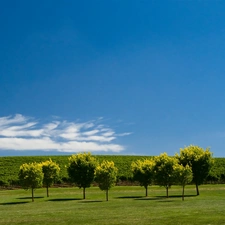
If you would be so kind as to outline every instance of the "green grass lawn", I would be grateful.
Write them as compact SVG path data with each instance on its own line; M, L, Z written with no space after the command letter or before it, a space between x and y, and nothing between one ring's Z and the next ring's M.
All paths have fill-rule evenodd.
M105 193L97 187L92 187L86 190L86 200L82 200L82 190L75 188L50 188L50 198L46 197L45 189L39 189L35 190L35 201L31 203L31 192L23 190L0 190L0 224L8 225L15 224L29 224L27 225L40 224L44 225L47 224L89 224L98 225L105 224L109 225L124 224L128 225L132 224L177 225L193 225L197 224L208 225L225 225L225 185L208 185L200 186L200 196L196 196L195 187L191 185L186 187L185 195L185 201L181 200L181 187L175 186L169 190L170 197L165 199L166 189L155 186L149 188L149 197L144 197L144 188L134 186L126 187L117 186L111 189L109 193L109 201L105 202Z

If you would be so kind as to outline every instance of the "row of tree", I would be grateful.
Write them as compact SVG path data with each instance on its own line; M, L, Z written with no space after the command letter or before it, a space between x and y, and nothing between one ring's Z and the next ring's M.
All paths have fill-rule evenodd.
M81 154L72 155L69 159L69 164L67 168L68 174L70 178L73 183L80 188L83 188L83 197L85 200L85 190L91 185L94 180L98 183L100 189L106 191L106 199L108 202L108 192L111 187L115 184L117 177L117 169L112 161L103 161L100 165L97 161L95 157L92 157L90 153L85 153ZM19 179L22 186L25 190L31 189L32 193L32 201L34 201L34 190L40 187L45 186L47 190L47 197L49 197L49 187L58 179L60 169L58 164L57 164L50 159L50 160L40 163L26 163L20 166L19 175Z
M118 170L115 166L113 161L110 161L104 160L100 165L97 161L95 157L91 156L91 154L89 153L85 153L81 154L73 155L69 158L69 165L67 169L68 173L69 176L72 182L76 184L79 188L83 188L83 199L85 199L86 198L85 193L86 188L90 187L94 180L96 181L98 185L101 190L106 191L106 199L108 202L108 193L109 189L115 185L117 178L117 174Z
M60 169L60 167L54 162L50 159L50 160L40 163L35 163L37 162L31 163L26 163L20 166L19 173L19 177L20 183L25 190L31 189L32 193L32 201L34 201L34 190L37 188L42 187L42 184L46 186L47 193L47 197L49 197L49 187L55 182L59 175Z
M196 191L199 196L199 190L198 186L203 183L209 174L211 168L213 164L212 154L208 149L204 150L202 147L196 146L191 145L180 150L180 154L176 154L175 157L170 157L165 153L162 154L151 159L147 159L142 161L138 160L132 163L132 169L134 180L139 181L140 185L145 187L147 197L148 193L148 186L154 183L158 184L166 188L166 194L168 198L168 189L174 184L179 184L183 187L182 192L182 198L184 201L184 189L186 184L193 182L196 186Z
M198 196L199 194L198 185L202 184L208 175L213 162L212 153L207 149L205 150L198 146L191 145L180 150L180 155L176 154L175 157L171 157L164 153L151 159L139 160L135 161L131 165L133 175L133 179L139 182L141 186L144 186L146 193L146 197L148 194L148 186L154 183L166 187L167 198L168 196L168 189L174 184L179 184L183 186L182 197L184 201L184 189L185 185L191 182L195 183ZM85 199L85 194L86 188L90 187L94 180L95 180L101 190L106 191L106 199L108 202L108 192L111 187L114 186L117 179L117 169L112 161L103 161L100 165L97 161L90 153L82 153L70 156L69 159L69 163L67 167L68 176L73 183L80 188L83 188L83 198ZM47 189L47 197L49 196L49 192L48 188L52 185L59 175L60 168L56 163L50 160L40 163L23 164L20 168L19 173L19 179L22 186L26 189L32 189L32 201L34 201L34 189L44 185Z

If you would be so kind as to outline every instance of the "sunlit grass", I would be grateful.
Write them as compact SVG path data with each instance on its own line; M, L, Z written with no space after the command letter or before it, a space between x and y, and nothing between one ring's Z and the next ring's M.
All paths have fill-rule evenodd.
M149 197L144 197L145 192L143 188L134 186L130 187L115 187L110 190L109 195L109 201L105 202L105 193L96 187L88 188L86 194L86 200L82 200L82 190L75 188L50 188L50 198L46 198L46 189L37 189L35 192L35 202L31 202L31 195L30 191L21 190L0 190L0 224L79 224L158 224L173 225L180 224L184 225L211 224L225 224L225 185L208 185L200 186L200 196L196 196L195 187L190 185L186 189L184 202L181 198L181 187L175 186L169 190L170 197L168 199L165 197L166 189L155 186L149 188Z

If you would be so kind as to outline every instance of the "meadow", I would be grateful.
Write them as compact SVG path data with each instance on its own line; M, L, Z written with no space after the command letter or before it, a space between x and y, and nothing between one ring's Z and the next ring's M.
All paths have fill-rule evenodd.
M168 225L221 225L225 224L225 185L219 184L214 185L200 185L200 195L196 197L196 191L194 185L187 185L185 192L185 201L181 200L181 187L177 186L173 186L169 191L170 198L165 198L165 188L157 186L153 186L149 187L149 196L144 198L144 188L137 186L117 186L112 188L109 193L109 202L105 201L105 193L97 187L92 187L87 189L86 200L82 200L82 190L76 187L64 188L50 188L50 197L46 198L46 193L44 188L35 190L35 201L31 202L31 195L30 190L26 191L22 189L12 190L0 190L0 224L27 224L31 225L40 224L73 224L86 225L90 224L97 225L135 224Z

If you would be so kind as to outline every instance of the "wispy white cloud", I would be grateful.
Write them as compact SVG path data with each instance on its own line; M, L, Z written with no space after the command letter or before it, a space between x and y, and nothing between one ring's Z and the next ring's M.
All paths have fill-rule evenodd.
M91 151L95 152L100 151L104 151L119 152L124 150L124 146L113 143L117 136L123 136L131 134L129 133L117 134L114 130L103 124L99 124L99 119L82 123L62 121L58 118L54 118L55 120L44 124L39 121L38 122L33 118L18 114L14 116L0 117L0 150L36 150L49 151L70 152Z
M9 125L9 124L13 124L18 123L16 124L26 122L27 118L26 118L20 114L17 114L13 117L10 116L6 117L1 117L0 120L0 126Z
M114 135L116 133L113 131L108 131L102 134L104 137L110 137Z
M83 132L83 135L87 136L91 135L95 135L95 134L99 133L99 130L96 129L94 130Z
M131 135L133 133L131 132L127 132L125 133L118 134L115 136L121 136L119 137Z

